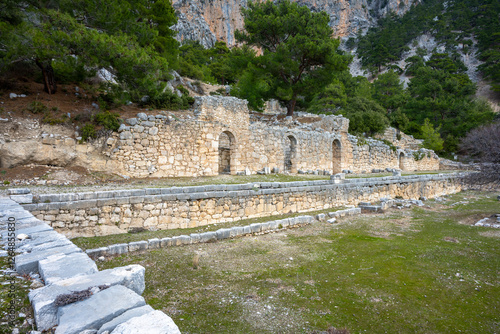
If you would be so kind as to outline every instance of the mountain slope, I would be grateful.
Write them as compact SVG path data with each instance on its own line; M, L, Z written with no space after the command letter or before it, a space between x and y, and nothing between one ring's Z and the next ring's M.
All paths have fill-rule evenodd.
M216 41L224 41L230 46L234 46L236 42L234 36L235 31L243 28L243 20L240 9L247 7L248 0L173 0L172 3L177 13L178 23L172 28L178 32L176 38L181 42L186 39L199 40L204 47L212 47ZM415 3L419 3L419 0L296 0L299 4L304 5L314 11L326 11L330 16L330 25L334 30L335 37L345 38L356 35L359 31L363 31L376 24L377 20L392 11L399 15L404 13Z

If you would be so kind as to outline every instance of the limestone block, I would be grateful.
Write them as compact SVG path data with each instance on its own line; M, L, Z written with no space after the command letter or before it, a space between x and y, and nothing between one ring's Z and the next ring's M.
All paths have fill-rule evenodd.
M119 325L115 328L111 334L134 334L138 333L159 334L181 334L177 326L169 316L160 311L153 311L140 317L132 318L126 322Z
M200 233L200 242L212 242L217 240L217 236L216 232L203 232L205 233Z
M155 310L149 305L145 305L140 307L134 308L127 311L117 317L106 323L102 325L100 329L97 332L97 334L100 334L106 331L111 332L120 324L125 322L135 317L138 317L153 311Z
M122 285L139 294L143 292L145 287L144 276L145 268L139 265L132 265L102 271L91 275L78 276L58 281L50 285L31 291L28 296L32 305L38 330L45 331L57 325L57 307L55 303L57 296L83 290L102 285L114 286L115 285Z
M262 228L261 224L259 223L252 223L254 224L250 224L250 228L252 233L257 233L261 232Z
M146 305L145 304L144 298L127 288L119 285L101 291L95 294L88 299L64 306L60 307L57 314L58 318L58 325L55 332L57 334L78 334L82 331L88 329L93 329L98 330L101 326L130 309Z
M221 228L216 231L216 236L217 240L227 239L230 238L231 229L227 228Z
M12 189L7 189L7 195L21 195L30 194L30 189L28 188L10 188Z
M114 244L107 247L108 249L106 256L107 255L118 255L126 253L129 251L129 245L125 243L121 243L123 244Z
M129 245L129 250L130 252L144 250L148 249L148 242L146 241L139 241L135 242L131 242L127 245Z
M191 235L190 233L191 242L192 244L199 243L200 241L200 234L198 233L192 233Z
M17 203L24 204L34 203L33 202L33 195L31 194L23 194L21 195L11 195L10 198Z
M85 253L73 253L68 255L60 255L60 254L51 256L43 260L39 261L39 272L45 283L47 285L63 279L70 278L79 275L95 274L98 270L96 265Z
M25 274L34 273L38 272L38 265L39 261L49 257L50 256L58 254L69 254L79 252L82 250L73 244L64 246L51 248L44 250L31 253L20 254L15 257L15 266L17 273L21 274Z
M155 249L160 248L160 239L156 238L152 238L154 239L148 239L148 249Z
M161 248L169 247L172 246L172 238L166 237L167 238L163 238L160 240L160 244Z

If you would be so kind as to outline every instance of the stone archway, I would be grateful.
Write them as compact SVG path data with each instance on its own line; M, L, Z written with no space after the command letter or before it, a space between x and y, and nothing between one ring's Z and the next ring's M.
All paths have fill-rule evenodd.
M233 134L228 131L224 131L219 135L218 146L218 174L235 174L235 165L234 161L235 153L235 138Z
M287 172L296 173L297 171L296 161L297 149L297 141L295 137L291 135L290 135L285 139L284 156L284 168L285 172Z
M341 166L342 158L341 144L340 140L336 139L332 142L332 174L342 173L342 164Z
M399 165L399 169L402 170L404 170L404 164L405 154L402 152L400 152L398 156Z

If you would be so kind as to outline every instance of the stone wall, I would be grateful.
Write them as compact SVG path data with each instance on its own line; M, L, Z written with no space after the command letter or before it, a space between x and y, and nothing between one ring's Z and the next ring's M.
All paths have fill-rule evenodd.
M29 204L23 206L39 219L47 222L54 228L69 237L103 235L127 232L131 228L144 228L152 230L195 227L220 222L230 222L248 218L275 215L292 212L303 212L326 209L344 205L355 205L361 202L372 202L384 198L394 198L398 196L411 199L417 199L422 196L430 198L460 191L460 187L451 176L439 175L421 175L417 176L389 177L358 179L333 180L263 183L228 185L214 185L191 187L156 188L68 194L52 194L35 196L34 201L39 203Z
M347 134L349 121L341 116L309 117L309 123L302 123L290 117L281 122L268 123L250 120L246 101L230 97L205 96L197 98L193 114L187 112L182 118L164 115L153 116L140 113L137 118L130 118L112 138L108 139L105 153L109 158L108 169L113 172L135 177L209 176L224 173L256 173L265 169L280 172L319 171L323 174L337 173L343 170L349 170L355 172L370 172L374 169L399 168L407 170L421 169L432 170L439 169L439 158L434 154L425 154L426 159L415 160L411 148L401 147L397 150L378 140L364 139L362 144L358 138Z

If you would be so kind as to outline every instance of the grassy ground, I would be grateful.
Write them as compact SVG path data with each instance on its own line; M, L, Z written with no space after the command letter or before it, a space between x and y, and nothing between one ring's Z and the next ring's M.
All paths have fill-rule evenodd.
M244 226L252 224L300 216L303 215L313 215L341 210L346 208L342 206L342 207L331 208L326 210L312 211L300 213L287 214L263 217L247 219L234 222L228 222L216 224L213 224L201 227L181 229L164 230L156 231L145 231L138 233L127 233L94 237L78 237L70 240L79 247L85 250L108 246L114 244L125 243L146 240L154 238L162 238L183 235L188 235L192 233L201 233L209 231L215 231L221 228L229 228L235 226Z
M4 257L0 257L0 333L11 333L14 328L18 328L20 333L27 333L35 328L30 325L26 320L29 319L33 320L33 312L28 299L29 288L32 282L22 277L18 277L5 272L9 267L8 258ZM14 306L11 313L11 302ZM10 319L13 323L8 323Z
M475 220L500 212L500 205L494 194L466 192L451 197L445 202L427 201L428 207L393 211L378 215L370 214L343 218L338 226L320 223L277 233L236 239L210 244L200 244L125 255L99 263L100 270L138 262L146 267L146 290L143 295L155 309L161 309L172 317L183 333L310 333L317 330L325 330L330 326L347 329L352 333L494 333L500 331L500 230L470 226ZM193 269L193 258L197 253L200 257L198 269ZM459 201L463 204L451 206Z

